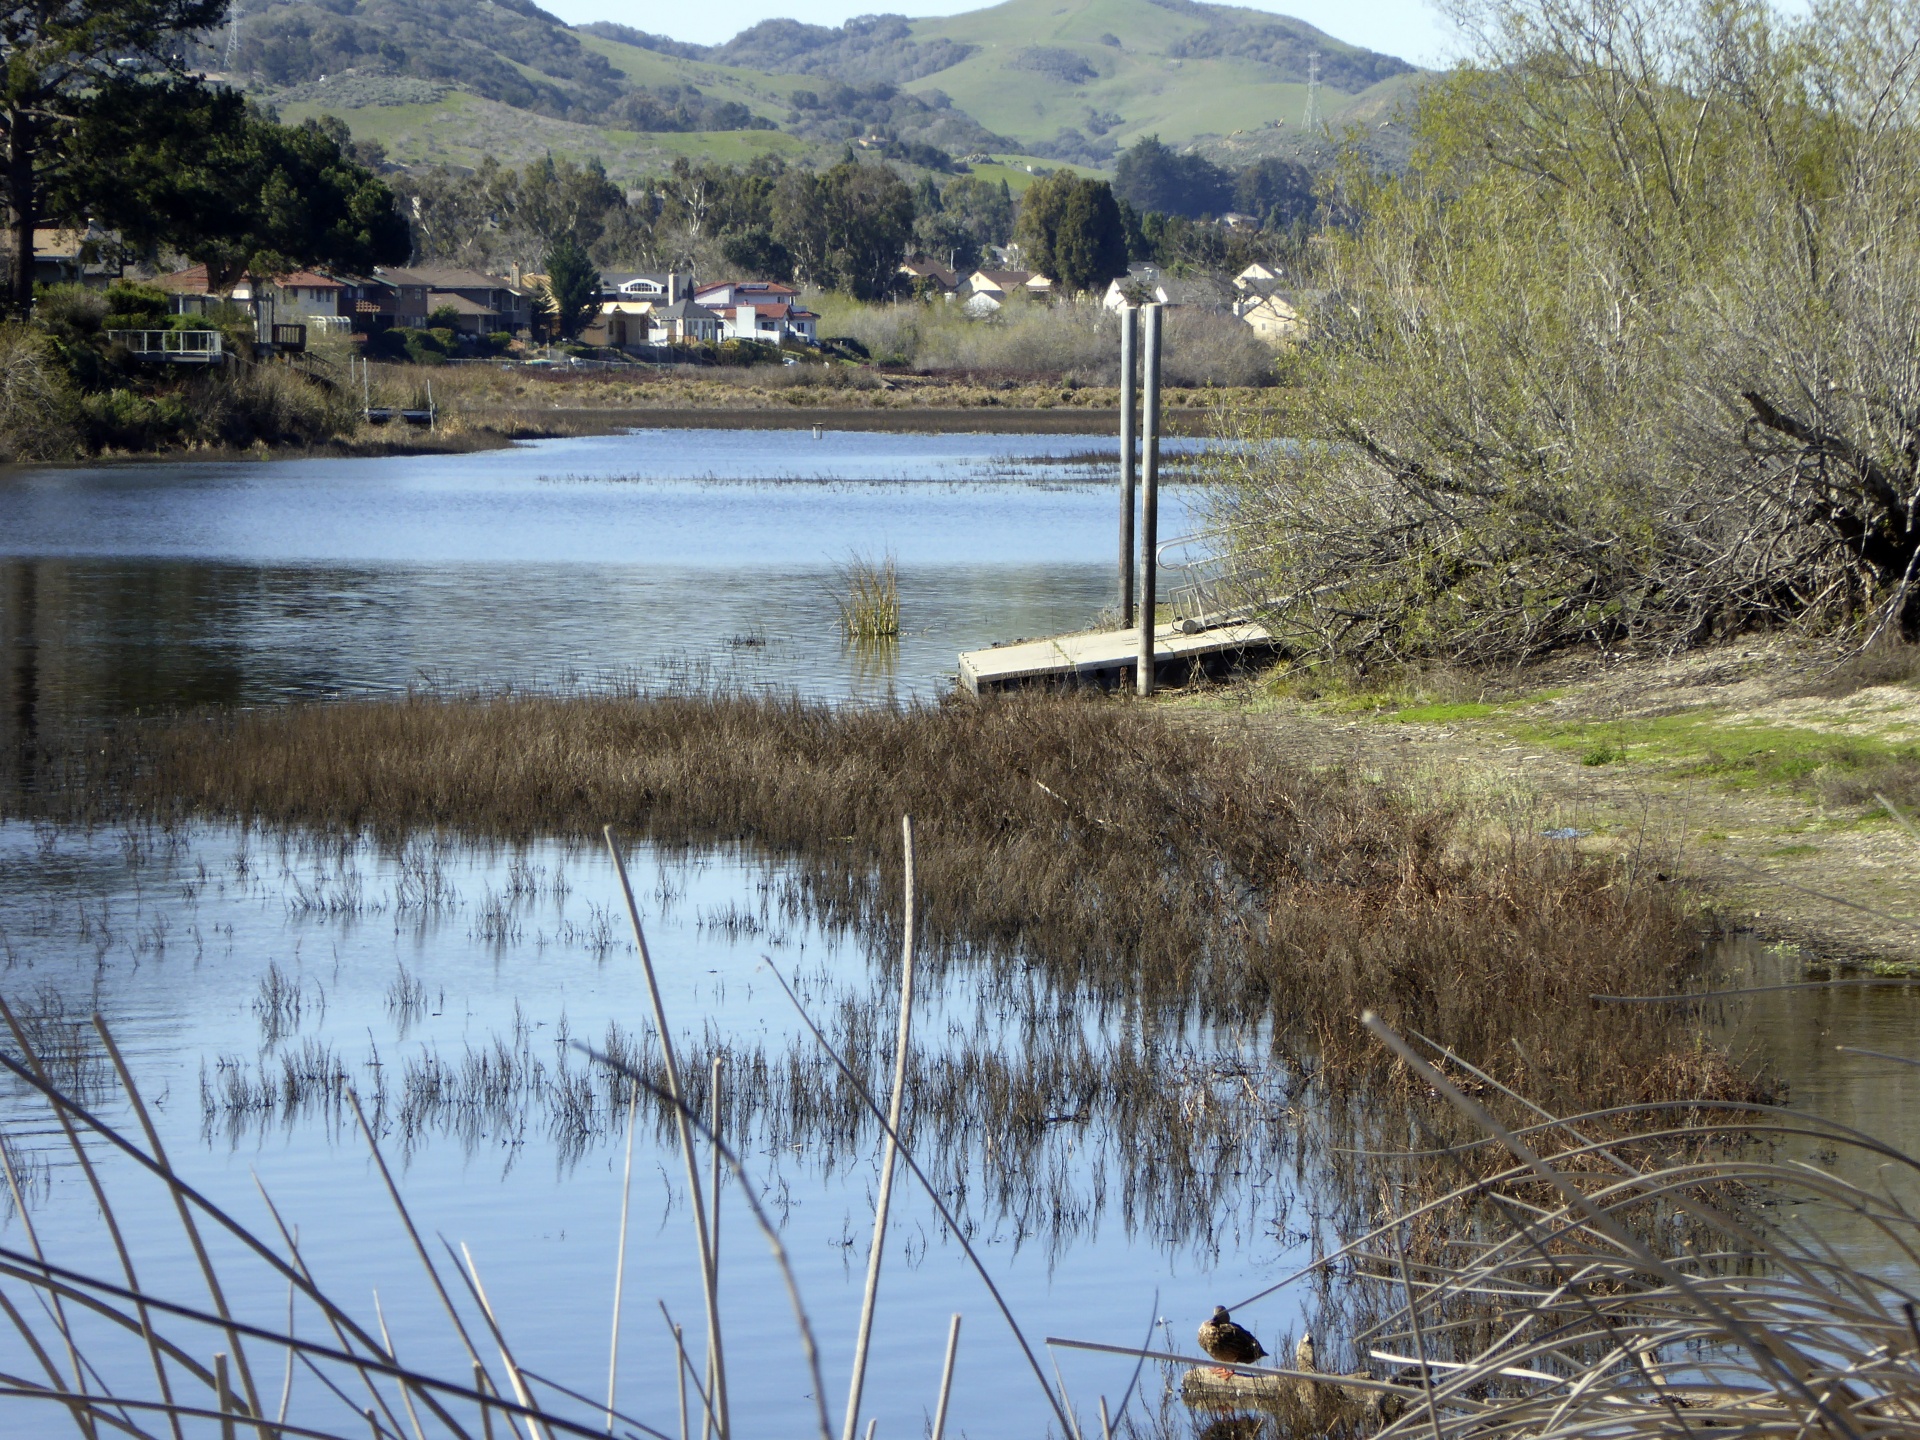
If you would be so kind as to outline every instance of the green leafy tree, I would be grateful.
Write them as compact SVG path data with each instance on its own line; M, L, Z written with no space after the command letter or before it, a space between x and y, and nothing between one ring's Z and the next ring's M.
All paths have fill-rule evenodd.
M1128 266L1127 243L1122 219L1110 185L1104 181L1082 180L1069 193L1052 243L1056 268L1051 276L1067 295L1075 295L1103 290L1109 281L1125 274Z
M1193 217L1224 212L1234 203L1234 179L1226 170L1198 154L1178 154L1158 140L1158 136L1144 137L1117 158L1113 183L1116 194L1141 211Z
M865 299L880 298L893 290L914 222L913 195L891 168L845 160L823 172L791 171L780 181L773 196L774 236L792 256L797 274L809 282Z
M73 158L53 196L58 210L72 217L90 216L136 245L177 247L207 266L210 289L223 294L249 269L272 273L319 263L356 271L407 260L412 238L386 184L349 156L317 125L290 127L274 123L233 91L173 80L104 86L82 106L68 135Z
M1084 179L1064 169L1035 183L1023 198L1016 234L1028 266L1054 279L1064 294L1075 294L1103 287L1107 281L1126 272L1128 255L1126 228L1111 186L1107 182Z
M546 255L547 290L554 328L563 338L574 339L597 311L601 277L584 248L571 238L562 240Z
M624 192L609 180L598 158L590 158L583 166L548 155L525 166L517 186L511 220L534 248L529 252L543 254L568 239L585 248L596 243L604 230L606 212L625 206Z
M46 217L43 192L72 159L98 163L100 154L74 158L69 152L70 131L77 116L107 83L134 77L185 79L185 35L218 24L228 8L227 0L5 0L0 5L0 142L5 148L4 188L10 231L11 284L8 299L13 310L24 315L32 305L34 230Z
M740 278L769 279L785 283L793 278L793 258L784 245L765 228L757 227L728 235L722 245L723 258L737 271Z
M1317 205L1314 174L1298 161L1269 156L1250 165L1240 172L1235 182L1234 204L1239 211L1257 217L1265 229L1284 229L1311 218Z
M914 243L919 252L964 272L979 264L988 246L1006 243L1012 236L1015 208L1004 182L996 184L965 175L936 190L929 175L915 191Z

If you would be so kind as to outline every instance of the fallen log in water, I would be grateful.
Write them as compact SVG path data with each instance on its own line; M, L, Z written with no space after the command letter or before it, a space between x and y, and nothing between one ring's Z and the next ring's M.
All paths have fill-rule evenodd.
M1338 1419L1360 1419L1373 1424L1385 1424L1401 1414L1407 1402L1404 1393L1361 1370L1342 1376L1314 1376L1302 1371L1284 1374L1248 1373L1222 1366L1194 1366L1182 1373L1180 1395L1190 1407L1207 1409L1252 1408L1299 1413L1321 1428Z

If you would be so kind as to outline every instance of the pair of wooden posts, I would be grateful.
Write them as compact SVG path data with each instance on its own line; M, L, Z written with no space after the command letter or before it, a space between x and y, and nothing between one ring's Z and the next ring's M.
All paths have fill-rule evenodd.
M1119 606L1123 626L1138 624L1137 693L1144 697L1154 692L1159 443L1161 426L1160 387L1161 305L1151 304L1121 309L1120 412L1120 450ZM1138 604L1135 593L1135 515L1136 469L1140 492ZM1140 455L1136 457L1136 389L1145 392L1138 437Z

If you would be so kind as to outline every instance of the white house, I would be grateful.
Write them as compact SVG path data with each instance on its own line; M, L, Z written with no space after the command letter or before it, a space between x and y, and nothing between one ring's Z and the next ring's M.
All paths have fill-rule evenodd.
M1280 345L1305 339L1309 329L1302 300L1298 293L1267 289L1259 293L1250 295L1235 304L1233 313L1246 323L1271 344Z

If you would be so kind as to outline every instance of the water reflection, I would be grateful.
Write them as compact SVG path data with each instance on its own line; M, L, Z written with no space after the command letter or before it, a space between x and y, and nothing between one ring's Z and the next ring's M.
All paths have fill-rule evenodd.
M1111 498L1081 437L831 435L821 441L774 432L655 432L552 442L482 455L365 461L195 462L17 472L0 480L0 705L14 736L31 739L42 726L160 707L251 704L423 685L563 685L606 675L779 686L836 698L932 693L943 686L961 648L1086 625L1113 596ZM840 641L833 598L836 566L854 551L897 558L904 634L886 655L858 652ZM1183 489L1166 491L1163 535L1186 524Z
M302 1248L332 1290L357 1295L378 1284L403 1346L431 1355L436 1318L409 1300L408 1268L343 1100L349 1082L371 1106L407 1199L434 1228L473 1245L529 1365L590 1389L580 1331L603 1329L624 1092L573 1045L648 1055L645 998L608 863L594 851L551 844L490 850L420 835L398 851L214 826L82 832L0 823L0 944L8 994L41 1042L76 1061L59 1072L111 1116L127 1118L99 1064L65 1041L97 1007L112 1023L177 1158L221 1202L255 1212L254 1171L302 1231ZM1037 971L950 961L925 972L909 1120L915 1148L1024 1321L1038 1330L1106 1336L1117 1313L1136 1335L1153 1292L1179 1318L1263 1283L1302 1252L1294 1198L1313 1172L1297 1150L1285 1079L1262 1068L1260 1036L1155 1031L1139 1014L1056 992ZM707 1058L726 1057L725 1122L796 1259L832 1373L843 1373L872 1202L877 1136L764 972L778 965L856 1068L877 1085L891 1056L886 942L818 920L788 868L721 853L640 852L634 867L694 1103L704 1108ZM883 1297L888 1320L873 1408L890 1434L920 1426L919 1349L935 1350L953 1308L973 1316L955 1424L994 1432L1030 1428L1040 1397L992 1380L1020 1363L930 1203L912 1192L895 1195L896 1246ZM637 1184L650 1243L634 1258L629 1303L697 1314L671 1126L644 1110ZM760 1427L798 1397L799 1361L784 1314L756 1303L774 1282L760 1250L739 1232L730 1243L730 1341L757 1358L736 1380L735 1404ZM13 1084L0 1088L6 1126L42 1178L41 1239L57 1254L87 1262L95 1216L42 1108ZM671 1372L657 1346L634 1344L629 1394L668 1394ZM233 1299L269 1324L285 1293L271 1286ZM159 1206L133 1223L157 1236L167 1213ZM150 1284L192 1275L163 1258Z

